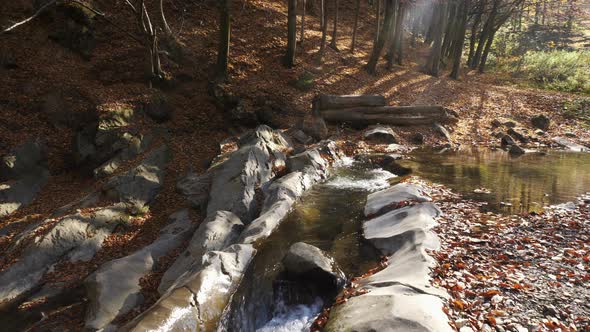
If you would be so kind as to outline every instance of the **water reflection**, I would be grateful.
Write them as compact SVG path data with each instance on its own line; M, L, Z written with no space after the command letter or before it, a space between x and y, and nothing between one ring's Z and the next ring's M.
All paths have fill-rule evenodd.
M406 166L412 167L415 174L432 181L444 184L468 197L489 202L488 209L495 211L500 211L508 213L539 212L546 205L560 203L573 200L577 196L590 190L590 154L552 151L545 153L531 153L516 158L503 151L482 150L474 149L440 154L428 151L415 151L412 155L413 160L401 162ZM473 192L481 187L491 190L489 194Z

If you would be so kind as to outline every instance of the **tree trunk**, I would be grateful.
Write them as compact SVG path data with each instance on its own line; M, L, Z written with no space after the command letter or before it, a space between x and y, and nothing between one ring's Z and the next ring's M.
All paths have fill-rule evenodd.
M474 21L472 25L470 39L470 43L469 48L470 46L468 57L468 66L472 67L472 62L474 57L475 51L475 43L477 39L477 33L479 29L479 25L481 21L482 13L483 9L485 6L485 2L483 2L481 6L483 7L479 8L478 7L478 11L475 15Z
M379 37L379 35L381 28L381 1L383 0L375 0L377 1L376 10L376 30L375 34L374 43L376 43Z
M393 65L395 55L396 43L397 42L396 38L396 34L397 24L399 16L399 10L401 5L399 0L394 0L394 10L393 8L394 13L392 17L391 27L388 32L388 35L390 39L389 46L388 50L386 54L386 68L391 69Z
M487 19L480 37L476 51L471 64L471 68L476 68L479 66L484 48L487 44L487 42L495 31L494 30L494 23L496 16L499 4L501 0L494 0L493 4L492 9Z
M439 106L424 105L422 106L391 106L369 107L358 107L339 109L327 109L319 111L326 121L338 123L343 122L350 122L356 124L370 125L371 124L408 125L425 125L455 120L443 107Z
M355 15L353 30L352 37L350 52L354 53L355 48L358 25L358 24L360 12L360 8L361 0L357 0L356 2Z
M328 16L328 12L327 8L326 3L327 0L321 0L321 12L323 24L322 27L322 34L320 48L318 54L318 60L321 64L322 62L323 56L325 52L326 41L327 37Z
M303 49L304 38L305 32L305 27L306 9L306 0L303 0L302 12L301 21L300 40L300 45L302 48Z
M331 48L337 51L338 51L337 42L337 28L339 16L339 0L333 0L334 2L334 15L333 28L332 37L330 45Z
M429 62L430 68L426 68L430 74L434 76L438 76L439 74L440 63L441 57L443 32L446 27L448 14L447 11L447 2L443 2L437 5L438 9L438 17L435 30L434 43L429 58Z
M490 50L493 43L494 36L496 31L492 31L490 35L487 40L482 56L481 61L479 65L479 70L478 68L479 73L483 73L484 71L488 56Z
M285 57L285 65L289 68L293 67L295 62L296 42L296 38L297 22L296 18L297 0L288 0L288 19L287 24L288 28L287 41L287 49Z
M227 77L227 73L229 57L230 43L231 28L230 9L230 4L231 0L220 0L219 4L220 22L219 30L220 32L220 36L218 49L217 64L217 77L222 80L225 80Z
M458 79L463 49L466 32L468 13L470 9L471 5L471 0L464 0L461 5L460 12L460 29L454 47L453 62L453 66L452 71L450 75L453 79Z
M382 51L387 39L388 31L391 27L391 23L393 15L394 4L394 0L385 0L385 14L384 21L381 28L378 39L374 44L372 53L368 62L366 66L366 70L371 74L375 73L376 66L379 59Z
M403 22L405 18L407 10L407 4L403 3L400 3L399 14L396 23L395 37L396 53L396 60L397 64L401 66L403 61Z

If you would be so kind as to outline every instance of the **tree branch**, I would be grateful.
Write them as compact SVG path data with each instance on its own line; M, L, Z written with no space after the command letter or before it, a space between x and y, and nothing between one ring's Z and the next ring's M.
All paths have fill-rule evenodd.
M50 1L44 5L36 12L30 17L11 26L4 30L0 32L0 34L3 34L13 30L14 29L20 26L29 22L37 17L45 10L50 6L56 3L58 1L56 0L52 0Z

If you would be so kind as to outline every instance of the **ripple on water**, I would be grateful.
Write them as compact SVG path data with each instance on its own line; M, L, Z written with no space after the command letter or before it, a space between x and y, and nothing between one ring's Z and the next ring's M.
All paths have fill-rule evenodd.
M371 191L376 191L388 188L390 184L388 180L397 176L392 173L380 168L367 171L368 178L364 178L344 176L337 176L325 183L326 186L342 189L353 189Z
M301 332L308 331L311 325L321 310L323 303L318 297L313 304L309 305L302 305L304 304L287 306L280 304L273 318L262 327L256 330L259 332Z

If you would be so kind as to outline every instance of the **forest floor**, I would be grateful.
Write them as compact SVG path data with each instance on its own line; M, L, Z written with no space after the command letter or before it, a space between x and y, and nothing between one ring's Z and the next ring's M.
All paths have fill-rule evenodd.
M0 221L0 227L20 221L22 228L36 221L45 219L56 209L80 197L83 193L102 184L87 173L72 166L72 142L78 129L90 120L114 107L122 106L138 109L150 98L163 93L174 110L171 121L156 123L140 112L133 125L139 133L159 129L166 131L173 158L167 169L164 185L149 213L133 221L132 227L120 230L110 236L101 252L89 263L58 266L46 282L67 282L71 288L79 287L86 276L106 261L127 255L155 239L171 213L189 204L175 191L175 182L188 171L203 172L219 150L218 142L244 131L245 125L230 122L208 94L208 80L215 57L217 12L213 1L175 3L164 1L169 6L168 21L184 48L184 62L180 64L164 59L163 67L174 79L174 83L162 90L147 85L143 48L122 31L136 31L134 19L120 0L93 0L92 5L106 14L116 26L97 18L94 27L96 46L88 58L57 44L49 36L64 22L43 16L0 38L0 59L10 59L11 65L0 67L0 156L29 138L41 138L47 143L50 181L33 203ZM362 69L371 50L374 31L373 8L363 8L356 52L349 53L354 1L341 1L341 23L339 27L338 51L328 47L322 65L316 59L320 36L318 16L308 13L304 44L299 47L295 68L288 69L281 65L286 45L286 4L282 2L257 0L234 1L230 75L226 89L243 100L247 110L254 112L261 99L281 106L282 113L276 117L280 127L287 128L298 123L311 110L311 100L318 93L347 94L382 94L391 105L439 104L457 112L460 121L450 129L453 141L460 145L490 146L499 144L489 123L495 119L512 120L531 130L530 117L544 113L553 121L547 136L574 136L573 140L589 145L590 129L564 111L564 105L581 97L572 94L500 85L492 75L465 72L458 81L448 78L445 70L440 77L432 77L420 72L426 52L424 46L406 47L404 64L387 71L381 64L376 75L369 75ZM64 322L74 331L82 327L85 302L81 301L52 315L44 324L63 328ZM30 1L16 0L0 2L0 26L22 19L31 13ZM159 271L143 281L146 307L154 302L159 275L175 256L171 255L161 262ZM395 128L404 143L409 143L412 134L419 132L426 136L426 144L432 145L440 141L431 127ZM313 77L313 86L304 92L292 83L306 72ZM344 132L341 127L330 126L331 136L336 137ZM7 248L12 238L0 238L0 250ZM155 8L156 0L145 1L149 8Z

